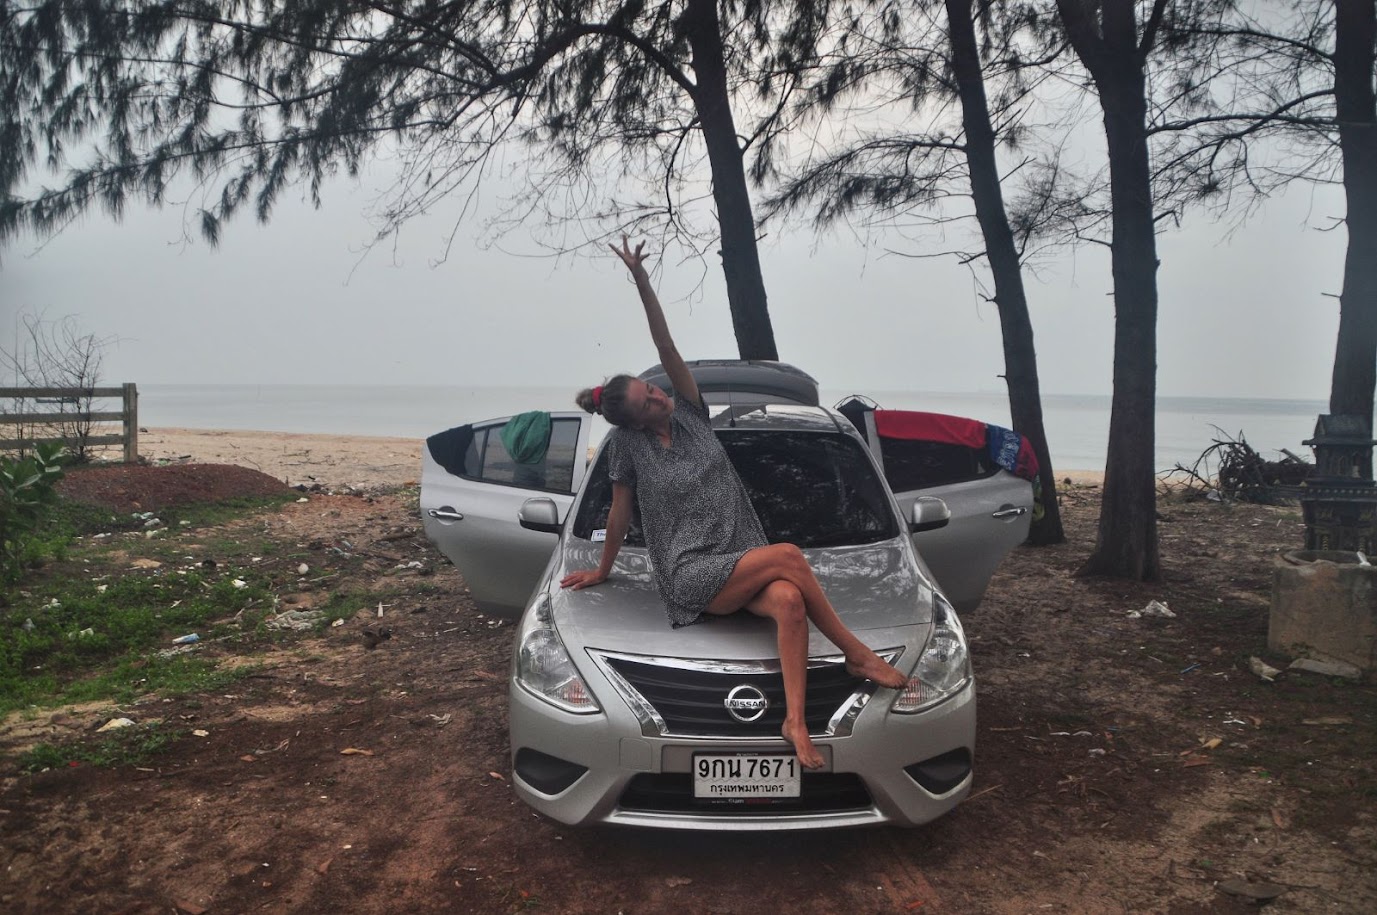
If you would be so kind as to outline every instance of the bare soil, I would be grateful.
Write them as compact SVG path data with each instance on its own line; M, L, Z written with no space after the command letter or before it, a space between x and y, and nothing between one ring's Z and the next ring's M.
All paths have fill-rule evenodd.
M1272 565L1279 551L1299 546L1302 530L1297 508L1162 500L1163 581L1146 585L1075 577L1093 542L1099 489L1074 485L1064 490L1067 544L1018 550L1003 563L981 608L965 618L981 692L977 774L971 797L951 814L919 830L877 829L841 833L724 835L568 828L536 816L513 797L506 740L505 697L512 627L475 611L459 575L426 543L410 491L365 496L321 494L239 523L335 575L327 587L374 586L405 595L338 627L267 653L258 671L223 694L148 698L134 707L48 710L11 719L0 732L0 910L19 913L314 912L762 912L1242 912L1253 905L1219 889L1230 881L1274 884L1284 892L1268 908L1288 913L1377 911L1377 689L1295 673L1265 684L1247 670L1250 655L1264 655ZM37 741L76 742L114 714L186 728L170 748L141 767L72 766L21 775L14 755ZM130 504L155 505L228 478L222 469L183 465L162 477L163 490L129 487ZM1152 599L1168 604L1175 619L1128 619ZM284 586L283 605L308 604L322 594ZM361 630L389 626L392 637L370 651ZM210 644L201 651L240 664L232 646Z

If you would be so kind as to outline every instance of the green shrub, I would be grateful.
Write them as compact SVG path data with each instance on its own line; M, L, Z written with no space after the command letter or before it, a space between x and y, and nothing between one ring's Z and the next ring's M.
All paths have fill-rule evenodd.
M55 485L61 478L65 448L59 443L39 443L32 455L18 459L0 456L0 584L11 584L19 578L29 554L31 539L56 500Z

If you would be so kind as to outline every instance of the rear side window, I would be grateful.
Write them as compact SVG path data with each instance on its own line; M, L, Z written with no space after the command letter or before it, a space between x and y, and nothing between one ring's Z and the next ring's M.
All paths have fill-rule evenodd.
M532 463L517 463L508 453L501 436L505 423L456 429L432 438L428 443L437 460L450 472L462 477L497 484L567 493L571 492L580 426L579 419L553 419L548 449L540 461ZM446 453L446 459L441 458L441 449Z
M881 451L886 477L893 492L904 492L984 478L993 474L998 468L984 449L973 448L963 445L921 440L909 440L880 437Z

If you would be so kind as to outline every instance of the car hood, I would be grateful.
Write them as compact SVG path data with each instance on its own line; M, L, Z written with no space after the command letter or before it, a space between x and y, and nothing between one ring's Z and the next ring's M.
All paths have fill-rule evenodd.
M676 657L744 660L778 656L774 623L744 611L727 617L712 617L694 626L672 629L655 587L645 549L622 548L611 578L598 586L577 591L558 589L557 582L570 570L596 568L602 554L602 544L573 539L566 542L550 576L552 616L569 650L585 648L641 654L664 654ZM933 587L919 572L911 548L901 537L879 544L805 550L805 554L843 622L867 644L876 649L899 646L924 634L931 624ZM837 649L814 629L810 639L810 655L838 654Z

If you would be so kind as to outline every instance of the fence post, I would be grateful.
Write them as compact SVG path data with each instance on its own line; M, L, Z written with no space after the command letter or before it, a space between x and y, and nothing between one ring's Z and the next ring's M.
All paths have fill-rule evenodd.
M130 464L138 461L138 421L137 408L138 396L136 383L124 383L123 388L124 438L124 461Z

